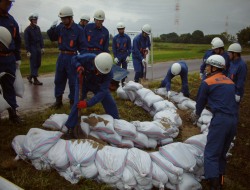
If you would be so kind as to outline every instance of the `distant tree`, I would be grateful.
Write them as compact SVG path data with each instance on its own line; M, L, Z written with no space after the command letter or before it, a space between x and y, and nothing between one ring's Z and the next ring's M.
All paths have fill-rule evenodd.
M198 30L197 30L193 32L192 35L192 43L199 44L205 43L203 41L204 37L204 33L202 31Z
M167 42L174 43L178 43L179 41L179 37L177 33L173 32L168 34L167 33L166 38Z
M181 34L179 38L179 42L182 43L190 43L192 39L192 35L189 33L185 33L187 34Z
M242 45L247 45L248 43L249 40L250 42L250 27L247 27L241 30L236 34L238 39L238 42Z
M167 42L167 34L162 34L161 33L160 38L163 42Z

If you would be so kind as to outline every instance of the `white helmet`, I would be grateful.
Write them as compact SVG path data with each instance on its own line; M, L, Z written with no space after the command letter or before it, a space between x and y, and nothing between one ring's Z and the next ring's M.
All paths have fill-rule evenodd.
M220 39L216 39L211 42L212 46L212 49L216 49L219 48L224 47L224 44L222 40Z
M174 63L171 67L171 73L174 75L178 75L181 71L181 65L178 63Z
M29 20L36 19L38 19L38 14L36 13L31 13L29 17Z
M103 74L106 74L110 72L113 64L113 60L112 57L109 53L104 52L102 53L101 53L96 56L94 61L95 63L96 68Z
M149 24L145 24L142 28L142 31L148 34L149 36L151 33L151 26Z
M73 16L73 11L71 7L66 6L64 7L60 10L58 17L59 16L61 18L65 17L69 17Z
M220 55L213 55L211 56L206 60L206 64L219 68L225 68L225 59Z
M220 40L222 39L218 37L214 37L211 42L212 45L215 40Z
M94 19L100 20L104 20L105 18L105 14L103 10L97 10L94 14Z
M89 22L90 21L90 17L87 15L82 15L80 18L80 20L85 20Z
M117 29L121 29L125 28L125 25L121 22L120 21L117 25Z
M8 29L2 26L0 26L0 41L7 47L5 48L9 48L10 44L12 40L12 37Z
M228 52L232 52L241 53L242 51L241 45L238 43L234 43L230 45L228 49Z

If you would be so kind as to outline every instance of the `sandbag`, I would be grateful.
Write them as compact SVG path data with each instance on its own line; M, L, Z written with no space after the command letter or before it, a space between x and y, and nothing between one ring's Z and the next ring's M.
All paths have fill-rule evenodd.
M20 71L20 67L19 69L20 66L17 66L15 74L16 77L13 86L14 84L14 87L16 95L17 96L21 98L23 98L25 87L24 89L24 84L22 76Z
M66 122L68 118L68 115L66 114L52 114L42 125L43 127L54 130L62 130L62 129Z

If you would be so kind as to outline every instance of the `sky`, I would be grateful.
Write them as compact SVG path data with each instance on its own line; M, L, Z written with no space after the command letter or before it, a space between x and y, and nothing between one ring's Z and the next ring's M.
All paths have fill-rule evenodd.
M30 24L28 18L31 13L39 13L38 25L42 31L47 31L55 20L60 20L58 16L59 10L65 6L69 6L73 9L74 17L74 21L78 23L81 15L88 14L93 22L94 12L101 9L105 12L106 17L103 24L109 31L113 35L117 33L116 26L118 22L123 22L126 27L126 31L140 31L142 26L145 24L150 24L152 28L152 33L155 38L163 34L167 34L173 32L177 33L178 35L186 33L192 33L196 30L201 30L205 35L212 34L219 34L226 31L230 34L234 35L241 30L249 26L250 26L250 0L15 0L9 13L15 18L19 25L21 32ZM179 10L176 12L176 5L179 4Z

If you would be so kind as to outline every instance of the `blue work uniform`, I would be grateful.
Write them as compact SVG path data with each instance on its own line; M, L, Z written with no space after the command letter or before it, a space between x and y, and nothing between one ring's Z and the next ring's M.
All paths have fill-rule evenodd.
M106 27L102 26L101 28L97 28L95 23L89 23L85 26L84 31L84 53L93 53L97 55L100 53L105 52L109 53L109 32Z
M38 75L38 69L40 68L41 64L41 49L45 48L44 47L44 43L40 28L39 26L35 25L30 25L25 29L24 34L25 45L26 51L31 53L30 60L30 76L33 77L37 77Z
M9 14L5 14L7 15L0 15L0 26L2 26L8 29L11 34L12 38L12 41L9 48L5 51L0 51L0 73L3 72L9 73L10 75L7 74L2 77L1 76L0 82L3 92L3 96L10 106L14 109L18 107L16 100L16 96L14 86L13 86L15 79L16 65L16 61L22 60L21 59L20 53L21 43L21 39L19 31L19 27L17 23L13 17Z
M189 93L188 80L188 69L187 64L183 61L179 62L178 63L180 64L181 68L181 70L179 74L181 78L182 82L182 87L181 92L182 92L184 96L189 97ZM171 90L171 82L172 78L173 78L177 75L173 75L171 71L171 70L172 64L168 71L166 76L162 82L161 83L161 87L166 87L166 90L169 91Z
M84 48L83 35L83 29L77 24L73 22L72 23L68 28L66 27L61 23L57 26L55 27L51 27L47 32L48 35L51 41L58 41L58 47L60 51L56 64L56 70L54 84L55 82L55 96L56 98L63 95L66 85L67 80L68 78L68 82L70 91L68 98L72 101L74 100L75 84L75 79L77 75L75 69L73 69L70 63L73 56L77 54L77 52L82 53Z
M241 58L239 58L239 59L231 61L228 73L228 77L235 83L235 94L241 97L242 99L244 92L244 85L246 80L247 74L247 66L243 59Z
M199 117L207 103L211 110L213 116L210 123L209 130L207 137L207 142L205 147L204 156L204 165L205 175L206 179L215 178L219 178L219 175L223 175L225 173L226 159L226 154L228 151L231 143L233 139L236 134L237 124L237 107L234 94L235 90L235 86L233 81L220 72L217 72L203 81L200 86L199 89L196 102L196 113Z
M130 57L131 51L131 39L128 35L124 33L123 35L119 34L118 34L113 38L112 47L113 54L115 58L119 58L117 59L119 60L117 64L118 66L122 66L122 68L127 69L127 65L126 58L129 57Z
M144 37L142 34L143 33L139 33L133 40L132 53L133 64L135 73L134 81L137 82L139 82L139 79L144 77L143 76L144 67L142 63L142 60L146 58L146 53L144 52L147 52L147 47L150 51L151 45L151 44L149 36Z
M107 74L97 74L95 65L94 64L94 60L96 56L95 54L85 53L87 54L78 55L73 57L72 60L72 65L75 69L76 70L81 65L84 69L83 75L82 92L82 99L86 98L88 92L90 91L94 93L94 95L91 99L87 100L87 107L89 107L93 106L98 103L101 102L106 113L110 115L115 119L119 119L118 109L114 100L110 93L109 89L110 83L113 77L113 73L112 70ZM73 128L76 126L78 117L78 110L77 105L79 101L79 78L77 78L76 83L75 94L74 105L72 106L71 111L69 115L69 117L65 125L69 128Z
M210 56L215 54L213 50L207 50L204 55L203 58L202 65L201 63L200 69L200 73L204 74L203 75L202 81L203 80L207 79L206 78L205 67L206 69L206 61ZM230 60L229 57L228 52L224 51L222 55L221 55L225 60L225 69L223 71L223 75L224 73L227 77L227 75L229 68L230 64Z

